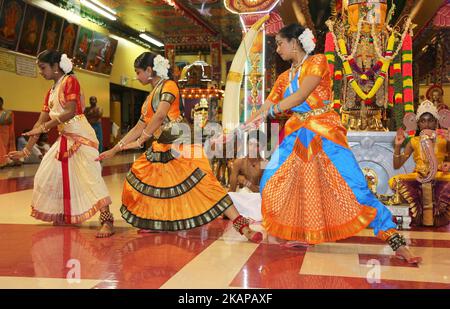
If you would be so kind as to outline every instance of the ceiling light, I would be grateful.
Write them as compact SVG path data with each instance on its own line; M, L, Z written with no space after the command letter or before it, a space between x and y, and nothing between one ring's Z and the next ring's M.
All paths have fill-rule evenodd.
M138 36L141 38L159 47L163 47L164 45L165 44L161 42L146 34L147 33L142 33Z
M82 4L87 7L98 13L111 20L115 21L117 18L113 15L109 13L104 9L103 9L99 6L97 6L101 4L97 4L97 5L87 0L80 0L81 4ZM94 1L97 3L98 3L98 1ZM110 9L108 9L111 11L114 11ZM103 4L102 7L105 7Z
M87 0L106 10L110 12L111 14L116 15L117 15L117 12L107 6L103 4L97 0Z

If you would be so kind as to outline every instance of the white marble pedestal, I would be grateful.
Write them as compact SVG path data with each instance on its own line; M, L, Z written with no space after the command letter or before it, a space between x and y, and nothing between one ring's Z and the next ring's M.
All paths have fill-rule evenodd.
M349 131L347 135L349 144L361 168L370 168L376 173L378 178L377 193L387 195L393 194L392 190L389 187L388 180L395 175L400 174L411 173L414 168L414 162L411 156L400 169L396 170L393 167L393 163L394 141L396 132L365 132Z

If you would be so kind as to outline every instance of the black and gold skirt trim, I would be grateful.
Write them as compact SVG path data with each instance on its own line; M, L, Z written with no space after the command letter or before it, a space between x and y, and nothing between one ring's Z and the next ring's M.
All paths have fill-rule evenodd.
M149 196L154 198L163 199L173 198L184 194L188 192L196 186L207 174L198 168L182 182L174 186L170 187L157 187L144 183L130 170L126 178L127 182L137 191L144 195Z
M216 204L204 213L194 217L172 221L168 221L148 219L140 218L129 211L127 205L122 205L120 210L125 221L135 227L142 229L165 231L175 231L192 229L206 224L212 221L223 213L228 208L233 205L231 198L227 194Z

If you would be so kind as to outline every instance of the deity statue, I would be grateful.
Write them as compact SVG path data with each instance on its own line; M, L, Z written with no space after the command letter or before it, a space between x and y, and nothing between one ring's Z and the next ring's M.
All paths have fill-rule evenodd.
M346 1L334 1L340 3L341 12L334 10L334 15L326 22L330 32L326 35L325 51L334 79L333 90L334 94L333 101L334 107L341 112L343 124L350 130L361 131L386 131L387 110L397 103L396 112L400 114L394 127L400 125L404 112L413 112L411 33L412 26L410 16L399 27L391 28L389 22L395 10L395 4L387 13L387 0L348 0ZM398 112L399 107L403 109Z

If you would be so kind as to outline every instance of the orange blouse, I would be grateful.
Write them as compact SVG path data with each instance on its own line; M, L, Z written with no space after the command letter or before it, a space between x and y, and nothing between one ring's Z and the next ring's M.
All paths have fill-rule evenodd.
M331 81L329 69L326 57L322 54L314 55L308 58L302 66L299 80L300 88L303 81L306 76L318 76L322 78L320 83L312 93L308 97L306 100L311 109L320 108L324 106L324 100L331 100ZM282 73L277 79L267 99L276 104L283 99L285 91L289 85L289 69Z
M147 123L151 120L152 117L155 113L161 101L165 101L171 104L170 108L167 114L168 121L172 121L177 119L181 114L179 103L180 101L180 94L179 89L176 83L171 80L167 80L160 85L156 86L151 92L144 103L141 110L141 120Z

